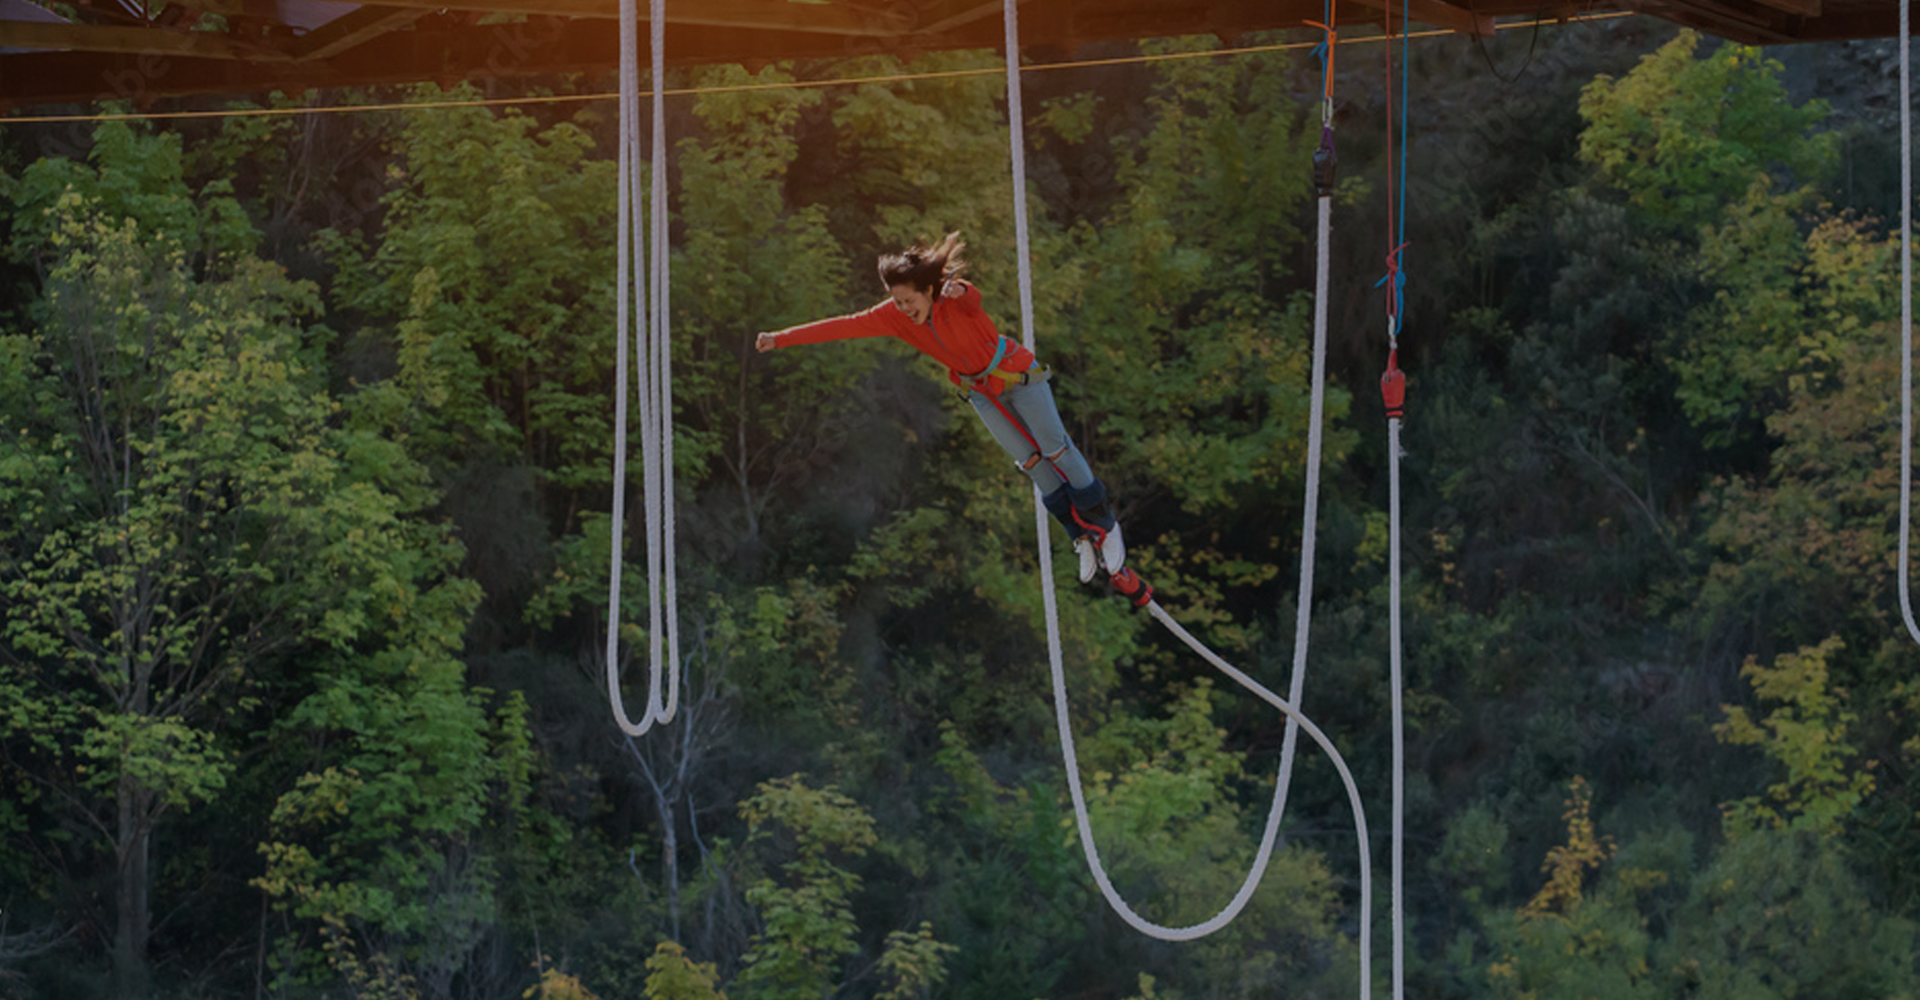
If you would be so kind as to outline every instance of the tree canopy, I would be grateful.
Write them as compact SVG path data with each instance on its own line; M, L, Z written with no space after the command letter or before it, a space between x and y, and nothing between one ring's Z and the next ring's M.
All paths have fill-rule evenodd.
M650 1000L1157 1000L1352 995L1361 960L1357 864L1381 863L1388 773L1386 426L1372 394L1383 362L1387 142L1377 63L1341 50L1332 350L1306 710L1330 733L1361 780L1377 841L1356 845L1332 767L1302 753L1277 854L1239 921L1200 943L1153 945L1106 912L1079 851L1052 727L1028 487L936 368L898 343L862 340L757 354L754 334L877 302L875 253L960 229L988 311L1011 336L1032 329L1071 433L1111 488L1136 566L1179 620L1271 686L1291 667L1308 407L1321 65L1304 51L1220 52L1217 38L1130 46L1151 59L1027 75L1035 313L1019 316L1004 95L988 51L684 70L667 79L683 705L679 719L638 740L611 725L602 662L611 538L616 131L607 100L407 108L386 103L480 96L471 86L327 95L355 114L100 123L83 136L0 130L0 774L0 994L8 997ZM1920 653L1900 625L1898 275L1882 94L1869 85L1813 88L1874 51L1757 51L1631 20L1413 48L1404 436L1409 993L1447 999L1918 994ZM1123 601L1084 588L1055 564L1080 763L1108 871L1149 918L1202 920L1231 897L1260 837L1286 720L1234 691ZM560 77L497 98L588 95L605 81ZM643 649L645 588L627 587L620 635ZM1385 879L1376 879L1373 980L1384 982Z

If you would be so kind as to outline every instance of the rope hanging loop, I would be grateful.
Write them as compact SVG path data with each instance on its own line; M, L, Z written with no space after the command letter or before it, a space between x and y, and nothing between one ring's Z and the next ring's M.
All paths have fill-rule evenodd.
M1397 365L1397 350L1390 350L1385 370L1380 379L1380 386L1387 419L1400 419L1403 415L1406 386L1406 375Z
M644 735L656 724L670 722L676 714L680 687L675 535L670 329L668 303L669 256L663 94L665 0L649 0L652 43L653 114L651 256L641 185L638 13L636 0L620 0L620 89L617 194L616 355L613 493L605 663L607 691L618 728L629 737ZM648 580L648 686L645 712L638 723L629 716L620 685L622 603L623 531L626 522L628 378L630 367L637 368L643 453L643 494ZM637 358L629 358L629 332Z

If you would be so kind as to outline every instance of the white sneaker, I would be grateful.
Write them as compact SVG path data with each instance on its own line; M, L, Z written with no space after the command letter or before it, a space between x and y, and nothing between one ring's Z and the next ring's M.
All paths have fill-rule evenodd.
M1083 534L1073 539L1073 546L1078 556L1078 580L1083 584L1092 582L1098 568L1098 551L1091 534Z
M1124 567L1126 555L1120 527L1117 523L1106 534L1100 545L1099 560L1103 568L1110 574L1117 572Z

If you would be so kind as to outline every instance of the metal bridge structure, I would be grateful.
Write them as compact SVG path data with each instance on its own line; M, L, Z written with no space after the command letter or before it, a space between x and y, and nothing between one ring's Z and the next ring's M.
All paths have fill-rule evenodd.
M63 103L121 100L142 108L163 97L283 92L428 81L497 80L571 73L612 74L619 61L617 0L0 0L0 112ZM1002 0L669 0L665 17L669 60L676 65L742 64L752 68L779 60L1002 47ZM1353 0L1339 5L1340 21L1400 27L1399 19L1466 35L1491 35L1501 21L1572 18L1606 11L1642 13L1742 43L1765 45L1894 36L1898 28L1896 0ZM1209 33L1232 43L1251 32L1298 28L1322 17L1322 0L1022 0L1019 16L1024 55L1065 58L1093 43Z

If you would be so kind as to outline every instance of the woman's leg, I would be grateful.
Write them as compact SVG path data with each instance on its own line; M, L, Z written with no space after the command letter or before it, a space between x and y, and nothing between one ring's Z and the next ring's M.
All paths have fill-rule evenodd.
M1048 463L1056 467L1069 485L1078 489L1085 489L1097 482L1088 462L1071 440L1058 413L1049 384L1043 382L1007 388L999 400L1020 419L1037 442Z
M1029 442L1026 434L1008 418L1008 413L1019 414L1002 396L998 402L992 397L977 392L968 394L968 400L997 443L1013 458L1017 466L1030 477L1043 496L1050 496L1066 484L1060 475ZM1033 440L1045 443L1036 433ZM1001 406L1006 406L1007 413L1003 413Z
M1126 557L1120 529L1108 506L1105 486L1092 472L1088 462L1071 441L1057 412L1049 385L1043 382L1010 388L997 399L975 392L968 399L993 436L1034 482L1048 511L1063 523L1080 556L1079 579L1089 583L1100 565L1111 573L1120 571ZM1097 529L1089 533L1086 524Z
M1106 488L1090 469L1090 465L1071 440L1058 413L1049 386L1044 382L1009 388L997 399L974 392L968 398L994 437L1032 479L1049 508L1068 528L1071 537L1081 530L1072 510L1103 530L1110 530L1115 522L1107 506ZM1017 427L1008 418L1008 413L1020 423Z

